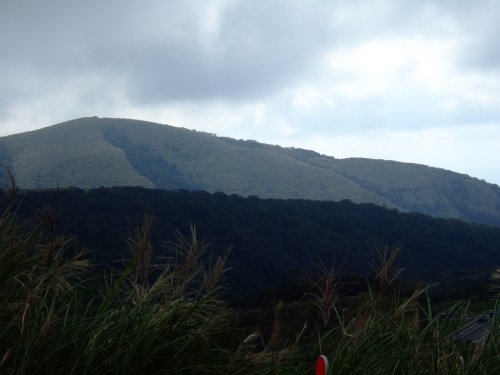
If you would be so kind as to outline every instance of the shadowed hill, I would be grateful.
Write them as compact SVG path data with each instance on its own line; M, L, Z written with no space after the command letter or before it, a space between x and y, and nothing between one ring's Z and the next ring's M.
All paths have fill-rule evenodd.
M74 120L36 131L0 138L0 156L12 169L18 183L23 188L40 188L77 186L84 188L104 186L139 186L172 189L205 190L211 192L219 191L246 196L255 195L265 198L295 198L325 200L349 199L357 203L366 202L407 211L416 211L440 217L450 217L500 225L500 188L469 176L416 164L358 158L338 159L307 150L288 148L232 139L170 126L135 120L99 118L94 117Z
M125 187L121 188L79 189L61 189L21 192L18 197L19 214L24 217L42 219L39 232L51 234L43 219L50 212L55 219L57 231L74 234L81 242L92 246L91 257L95 264L119 266L122 260L131 258L126 240L146 213L154 216L153 242L156 256L170 256L164 241L174 240L173 232L177 228L181 233L188 234L190 225L196 226L199 237L208 240L216 255L220 255L227 246L233 246L229 260L228 285L247 294L277 286L286 281L297 282L304 281L304 269L316 269L319 262L330 265L334 259L344 273L373 274L372 263L378 259L377 250L401 245L401 253L397 260L398 267L404 267L404 278L430 282L452 280L470 276L487 277L500 263L500 228L494 226L471 224L455 219L437 219L417 213L402 213L371 204L355 204L346 200L335 202L248 198L220 193L157 190L140 188ZM8 204L6 195L0 194L0 209Z

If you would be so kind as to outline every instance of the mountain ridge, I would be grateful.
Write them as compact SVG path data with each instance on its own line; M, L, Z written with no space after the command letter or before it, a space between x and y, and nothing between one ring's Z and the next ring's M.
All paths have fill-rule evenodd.
M220 137L213 134L139 120L87 117L69 121L33 131L0 138L0 157L12 170L19 186L23 188L43 188L77 186L83 188L106 186L141 186L150 188L218 191L245 196L257 195L263 198L287 198L329 200L349 199L357 203L371 203L408 212L420 212L438 217L448 217L464 219L469 221L500 225L500 187L463 174L418 164L374 159L356 158L339 159L312 151Z

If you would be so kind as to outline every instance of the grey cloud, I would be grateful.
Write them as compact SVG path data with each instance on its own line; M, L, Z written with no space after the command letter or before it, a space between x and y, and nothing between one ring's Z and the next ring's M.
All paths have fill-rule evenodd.
M337 48L351 47L370 38L421 35L439 38L455 32L470 36L455 56L463 69L480 69L486 66L497 66L500 52L494 47L500 32L496 17L499 5L492 1L435 1L391 0L369 1L352 0L336 1L264 0L211 2L200 0L167 1L159 0L139 1L1 0L0 5L0 50L6 51L0 60L0 114L7 116L11 104L32 101L39 97L49 96L61 89L74 87L74 96L82 99L82 106L91 109L98 101L112 102L113 93L123 95L135 105L208 100L219 98L229 101L265 100L300 81L321 79L321 72L315 74L323 55ZM344 102L341 109L306 115L283 109L284 117L293 114L296 122L324 124L333 123L359 127L381 124L395 126L409 113L422 113L412 118L414 125L446 120L430 110L433 98L424 99L429 93L422 93L418 106L404 102L407 98L381 98L355 103ZM479 110L469 108L456 115L455 121L479 115ZM377 110L384 106L394 108L384 114ZM86 82L83 92L80 84L82 80Z
M500 2L493 0L479 0L475 1L463 0L444 0L438 1L411 2L415 5L412 12L417 11L410 21L412 26L406 25L407 29L411 28L415 32L419 31L430 37L450 37L458 39L459 43L454 62L458 68L467 71L473 70L478 71L500 68L500 48L496 48L500 43L500 24L498 20L500 13ZM414 8L417 3L417 9Z
M489 2L488 7L484 7L478 6L470 11L462 20L463 44L458 57L459 59L460 67L467 70L482 71L500 70L500 24L498 20L500 16L500 3L496 2Z
M217 3L198 0L172 1L153 0L146 2L116 0L100 1L95 0L79 1L48 0L42 1L4 0L0 5L0 48L7 52L0 62L0 70L11 76L24 77L25 82L17 87L11 84L0 86L0 97L20 98L24 92L27 99L54 89L80 76L90 75L103 78L103 83L118 82L127 89L127 95L138 104L165 101L200 100L216 97L232 100L266 97L304 77L312 76L322 55L336 46L349 46L366 38L408 33L441 33L440 25L435 20L448 15L460 20L468 15L470 2L401 1L385 0L374 2L356 1L307 1L293 0L221 2L216 12L211 31L206 28L212 8ZM485 56L487 61L495 58Z
M488 108L457 99L457 108L450 112L443 111L439 106L440 99L423 92L413 92L408 94L398 93L360 99L353 101L338 98L335 107L319 107L310 112L297 109L279 108L275 110L282 116L275 121L285 121L295 128L297 141L312 134L326 136L348 134L358 134L368 131L374 131L383 129L388 131L407 130L420 130L428 128L447 128L456 126L495 123L500 116L500 109ZM276 107L280 104L275 102Z
M19 72L20 63L32 75L44 83L43 87L47 90L63 81L91 72L96 76L112 75L126 83L131 97L140 102L168 100L199 99L217 96L229 99L254 97L271 93L311 67L324 50L326 42L333 32L328 14L331 10L327 1L323 4L295 1L268 1L230 2L220 8L212 33L204 29L210 2L198 1L168 2L161 1L137 2L109 1L95 1L75 2L50 0L42 2L21 1L8 1L1 6L0 31L10 38L0 38L0 46L10 54L0 64L0 68ZM4 94L9 88L3 88Z
M208 97L221 97L229 99L248 98L268 95L278 88L288 84L295 77L309 69L325 48L325 41L331 32L328 23L318 17L317 9L288 1L260 2L232 3L221 11L216 31L212 35L192 34L185 40L158 39L150 43L146 42L136 48L139 53L117 62L113 61L113 66L118 66L133 78L130 82L132 87L138 89L134 94L141 100L162 99L202 99Z

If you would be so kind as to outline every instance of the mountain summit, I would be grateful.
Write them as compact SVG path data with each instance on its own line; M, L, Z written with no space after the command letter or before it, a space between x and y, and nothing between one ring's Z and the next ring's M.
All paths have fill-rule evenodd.
M38 130L0 138L0 159L11 168L19 187L33 189L75 186L86 188L105 186L141 186L153 188L217 191L246 196L255 195L265 198L299 198L319 200L336 200L349 199L356 203L367 202L405 211L415 211L439 217L449 217L500 225L500 187L469 176L418 164L358 158L338 159L307 150L268 145L252 141L238 140L171 126L135 120L91 117L73 120Z

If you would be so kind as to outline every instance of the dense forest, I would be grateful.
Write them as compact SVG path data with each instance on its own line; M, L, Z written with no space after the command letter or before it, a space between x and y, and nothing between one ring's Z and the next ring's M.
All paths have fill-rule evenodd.
M416 280L427 283L488 275L500 264L500 227L471 224L456 219L446 220L415 213L404 213L370 204L355 204L347 200L336 202L248 198L220 193L211 194L200 191L167 191L126 187L82 190L76 188L56 190L18 192L16 204L20 215L29 219L42 230L49 231L48 222L54 222L58 232L74 235L83 245L91 247L90 258L95 265L116 266L130 257L125 241L147 213L153 217L152 237L156 256L168 256L167 242L174 239L176 229L182 234L189 234L191 225L196 227L198 236L207 240L217 256L231 246L225 284L231 292L255 293L289 283L296 284L303 280L305 270L334 263L346 274L372 275L374 263L385 250L399 248L398 266L404 269L402 274L405 280ZM7 206L7 198L3 197L2 205Z

